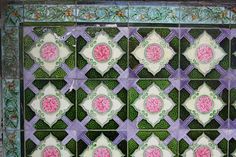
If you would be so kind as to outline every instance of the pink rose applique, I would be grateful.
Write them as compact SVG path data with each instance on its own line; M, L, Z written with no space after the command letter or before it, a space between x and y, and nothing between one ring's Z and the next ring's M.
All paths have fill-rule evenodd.
M93 104L94 109L98 112L103 113L104 113L110 110L111 104L111 102L109 98L105 96L98 96L98 97L94 99Z
M208 113L212 110L213 106L213 102L211 98L209 96L203 95L205 96L200 96L197 101L196 104L197 110L202 113Z
M49 113L53 113L57 111L60 105L60 103L57 97L52 95L47 95L49 96L45 96L42 101L42 107L45 112Z
M202 146L198 148L195 150L195 157L211 157L211 150L206 146Z
M42 46L41 50L40 55L43 60L48 62L52 62L56 60L58 58L59 54L59 50L57 46L53 43L46 43Z
M161 151L158 147L154 146L152 146L148 148L145 150L144 156L147 157L161 157L162 155Z
M93 54L94 54L94 57L96 61L101 62L106 62L110 59L111 55L111 51L109 46L105 44L99 44L95 46Z
M150 62L156 63L160 61L162 59L163 55L163 50L161 46L157 44L153 44L149 45L146 49L146 59Z
M97 148L94 152L94 153L93 157L111 157L111 154L109 149L105 147L101 147Z
M147 98L145 104L146 110L151 113L155 113L160 112L163 106L163 100L162 102L161 98L155 96L151 96Z
M43 151L43 157L61 157L60 152L56 147L52 146L50 146L46 147Z
M207 45L203 44L205 45L201 45L197 50L197 56L198 60L202 63L208 63L212 60L213 56L213 52L212 48Z

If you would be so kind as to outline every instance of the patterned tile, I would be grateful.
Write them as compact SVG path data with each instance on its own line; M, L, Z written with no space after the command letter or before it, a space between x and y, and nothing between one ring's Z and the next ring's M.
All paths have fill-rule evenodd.
M127 67L127 60L128 38L128 33L129 31L127 27L99 27L101 28L95 27L79 27L79 26L75 28L74 34L77 38L77 48L78 56L77 60L79 61L77 64L78 68L85 72L86 77L91 78L117 78L126 77L127 73L123 72Z
M188 140L181 140L179 144L180 152L180 153L182 157L189 156L200 156L204 155L206 156L211 155L219 157L226 157L228 153L226 150L228 150L224 147L227 147L228 143L226 140L218 141L217 140L218 132L216 131L190 131L188 135L189 135Z
M4 24L7 26L19 26L22 21L23 23L23 4L10 4L12 5L8 5L8 6L5 13L5 20Z
M142 156L151 157L156 156L175 157L204 157L208 156L221 157L236 156L236 118L235 114L236 110L235 70L236 66L235 9L231 7L193 6L161 4L157 2L147 2L138 4L134 2L90 4L83 2L58 3L54 1L42 3L28 1L23 4L19 3L10 5L4 14L5 27L1 28L1 50L2 54L1 97L3 112L2 136L3 151L4 157L37 156L72 157L103 157L107 156L123 157Z
M213 29L206 27L201 27L199 28L181 28L181 32L183 32L183 35L180 41L181 46L180 47L180 51L181 55L180 62L181 69L185 69L188 73L187 74L190 79L202 78L215 79L219 79L222 74L222 70L229 68L229 45L230 33L228 28ZM201 50L208 51L208 55L203 57L201 54ZM210 53L213 52L215 53Z
M180 113L181 119L187 122L186 124L189 128L194 129L201 129L205 128L209 129L213 128L217 129L218 128L227 127L227 121L225 121L228 117L228 94L229 96L228 90L224 89L225 90L221 90L219 81L214 81L210 80L208 81L198 80L194 80L189 82L188 90L184 89L183 88L180 92L180 98L181 104Z
M168 137L168 132L164 131L147 132L141 131L137 133L138 139L144 142L140 143L140 141L134 140L130 140L128 144L129 150L129 156L134 156L153 155L151 154L160 155L164 155L168 157L176 156L178 154L177 152L178 146L178 142L174 139L170 141L167 141Z
M50 80L52 81L44 80L36 80L31 84L30 88L26 88L24 95L25 103L25 128L29 128L33 127L37 129L65 129L67 125L62 119L63 115L68 115L68 119L74 120L76 117L76 108L75 104L76 100L76 95L75 91L68 93L63 93L63 87L66 83L62 80Z
M66 67L67 69L74 68L76 63L75 53L76 49L75 50L76 44L76 40L73 36L69 36L65 39L61 37L67 32L67 28L60 26L58 27L24 27L24 41L23 45L24 57L24 69L25 67L24 74L25 78L31 79L36 78L64 78L67 74L63 67Z
M165 28L138 28L134 27L130 29L129 52L130 52L129 59L129 64L132 70L136 71L136 75L137 75L141 78L167 78L172 74L168 71L178 69L178 62L179 56L178 58L179 48L179 42L178 35L179 37L179 32L178 28L172 27L174 28L163 27ZM171 67L167 65L173 66Z
M76 156L76 146L77 144L75 140L66 140L66 132L64 131L36 131L35 134L34 138L25 139L25 152L27 156L31 156L34 157L38 156L42 154L45 156L47 156L51 154L59 156L66 156L71 157Z

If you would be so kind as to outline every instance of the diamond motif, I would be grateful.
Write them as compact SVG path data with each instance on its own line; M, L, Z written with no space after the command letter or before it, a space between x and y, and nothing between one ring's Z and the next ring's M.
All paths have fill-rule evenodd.
M82 153L81 157L97 157L106 156L111 157L109 156L118 157L122 157L124 156L122 152L117 148L117 146L112 143L107 137L102 134Z
M50 75L67 59L72 52L69 49L65 44L60 41L58 36L54 33L49 32L45 34L44 34L41 39L36 42L32 49L28 52L27 52L31 57L31 58L35 60L35 62L39 63L43 70L47 72Z
M169 46L169 44L154 31L152 31L147 37L147 38L142 41L139 45L132 53L135 57L135 58L139 60L140 63L144 65L148 70L150 72L154 75L160 71L172 58L175 54L174 50Z
M154 127L160 120L164 118L164 116L168 114L168 113L175 105L173 101L168 97L168 95L163 92L157 85L153 83L153 84L148 87L143 93L143 94L138 97L133 104L132 104L137 111Z
M218 113L223 107L225 105L223 101L204 83L203 85L199 87L197 91L195 91L193 95L191 97L187 99L183 105L190 113L190 114L194 116L194 118L198 120L201 124L205 126L206 124L212 120L214 116L218 114Z
M123 55L125 52L115 43L112 40L106 33L102 31L103 32L98 33L95 38L87 44L80 52L82 56L86 59L88 63L92 65L92 67L96 69L100 74L104 75L107 71L114 66Z
M210 157L223 157L224 154L222 152L215 143L208 138L205 134L202 134L197 140L184 152L183 157L199 157L203 156Z
M81 105L86 112L91 117L102 126L103 126L111 120L114 115L117 114L124 105L124 103L110 90L103 84L101 83L92 93L88 95L86 99L83 101Z
M173 157L174 155L164 143L160 141L158 137L156 137L153 133L147 140L140 145L138 149L132 154L132 157L140 157L153 156L154 152L155 154L155 156L162 157L160 156L169 157Z
M46 157L50 156L65 157L70 157L74 156L68 149L57 140L54 136L50 134L50 135L46 137L44 141L43 140L34 152L33 152L31 156L34 157L44 156Z
M192 64L205 76L208 73L223 59L226 54L222 48L216 42L205 30L204 33L199 36L195 41L184 53L184 55L190 62Z
M55 86L50 83L48 83L35 97L29 104L29 105L34 112L50 126L52 126L57 120L61 118L63 114L69 110L69 109L73 104L63 95L57 90Z

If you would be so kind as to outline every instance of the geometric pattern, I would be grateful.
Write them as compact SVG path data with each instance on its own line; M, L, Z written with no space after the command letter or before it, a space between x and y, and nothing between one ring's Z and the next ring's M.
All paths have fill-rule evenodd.
M46 74L37 63L32 62L29 57L25 54L25 62L31 64L25 64L24 76L25 101L28 102L49 82L55 86L73 105L55 124L49 126L36 116L30 108L26 108L31 114L26 114L25 124L25 128L30 129L29 133L25 132L25 139L26 147L30 147L30 142L38 146L41 140L37 133L42 129L50 130L51 134L55 130L61 130L61 144L67 147L72 154L82 155L82 153L87 153L98 152L97 148L90 148L94 141L98 140L101 136L112 142L112 144L117 145L117 151L124 155L127 155L126 145L130 156L138 151L140 146L151 137L146 130L150 130L154 134L153 137L157 137L163 145L167 145L166 152L177 155L185 152L196 140L192 134L196 134L199 138L202 134L199 130L204 129L205 136L215 143L223 154L228 154L220 146L225 138L228 142L231 140L235 140L233 131L235 119L227 120L228 98L230 91L234 86L234 81L229 79L233 73L226 70L221 60L209 73L204 76L195 69L195 66L188 62L183 53L188 47L183 47L183 50L179 50L179 46L183 43L187 46L191 45L197 36L191 35L191 29L185 28L158 28L160 30L146 30L146 28L126 27L120 27L114 28L106 27L101 30L97 30L92 27L71 27L58 27L54 28L46 27L34 28L24 36L25 42L34 42L34 38L30 37L36 35L40 37L41 33L35 30L54 31L58 33L59 29L63 30L58 36L64 44L66 44L72 53L60 66L55 72L50 75ZM131 54L127 57L127 51L132 52L139 45L138 43L144 40L151 31L160 35L176 54L160 70L157 74L153 75ZM94 65L90 65L83 57L80 53L84 46L92 40L100 31L106 32L106 34L125 54L109 69L102 75L94 69ZM187 102L187 98L195 93L201 85L206 85L214 95L213 97L219 97L223 105L221 109L215 114L211 121L202 125L192 113L185 109L184 102ZM145 114L135 109L139 108L133 106L138 99L139 95L145 99L145 104L154 105L148 111L159 111L155 107L155 103L161 103L157 98L164 98L169 101L172 107L153 123L145 118ZM116 103L111 103L111 99L115 96L122 105L120 109L110 115L106 123L99 123L99 116L93 115L99 113L103 117L105 112ZM159 96L151 98L149 102L147 99L154 95L147 96L145 92L153 86L160 91ZM92 100L90 104L96 111L90 112L86 111L82 103L88 98ZM103 145L99 151L104 153L110 149ZM99 93L95 92L102 87L108 92ZM76 151L76 145L81 145L83 149L80 151ZM218 134L213 138L210 136L211 130ZM147 150L157 151L160 149L148 147ZM166 29L170 32L161 34L158 32L162 31ZM220 45L219 37L213 39ZM132 45L128 51L127 44ZM221 48L226 52L225 47ZM25 30L30 29L25 26ZM25 44L26 49L29 44ZM163 152L164 148L160 147ZM208 79L200 79L203 77ZM29 154L33 152L25 152Z
M154 2L152 6L142 4L136 6L129 2L111 5L90 5L82 4L59 5L23 3L19 2L15 5L10 4L3 16L5 25L1 28L2 72L0 82L2 83L1 98L3 113L3 129L3 137L0 137L0 148L2 140L4 156L37 156L41 155L68 156L149 156L153 155L176 156L235 156L236 148L236 109L235 105L236 99L236 55L236 32L235 25L236 17L234 8L220 7L202 7L187 6L163 7Z

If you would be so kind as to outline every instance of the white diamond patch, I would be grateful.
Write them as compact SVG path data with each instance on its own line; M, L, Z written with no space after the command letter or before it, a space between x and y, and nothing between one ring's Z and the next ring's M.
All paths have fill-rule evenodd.
M82 49L80 53L88 63L92 65L92 67L96 69L99 73L103 75L112 68L125 53L116 43L112 41L112 39L103 31L98 34L97 34L95 38L94 38Z
M59 120L64 114L64 113L68 111L73 104L71 103L69 99L64 96L59 90L57 90L55 86L50 83L48 83L35 97L32 101L28 104L35 113L46 123L50 126L51 126Z
M37 41L33 47L28 53L34 61L40 65L42 69L50 75L67 59L72 52L69 49L65 44L60 41L58 36L54 33L49 32L47 33L46 33Z
M160 141L158 137L156 137L153 133L147 140L142 143L139 147L132 155L132 157L140 157L153 156L154 153L156 155L154 156L162 157L160 156L167 157L174 157L174 155L164 143Z
M135 101L132 105L134 106L135 110L136 110L154 127L158 122L166 116L171 109L175 106L175 103L170 99L168 95L163 92L157 85L153 83L153 84L148 87Z
M194 42L184 53L184 55L190 62L192 64L205 76L208 73L223 59L226 54L224 51L216 41L206 32L205 32L199 36Z
M186 100L183 105L195 119L197 119L201 124L205 126L208 123L214 118L214 116L218 114L220 110L224 107L225 104L224 103L205 83L199 87L197 91L195 91L193 95Z
M102 134L97 138L95 142L94 142L84 151L80 157L100 157L104 156L117 157L123 157L124 155L117 147L117 146L112 143L107 137Z
M220 149L219 149L217 145L204 134L203 134L191 145L190 145L189 149L188 149L184 152L183 157L194 157L198 156L215 157L223 157L224 155Z
M91 118L92 118L98 123L102 126L103 126L111 120L113 116L119 112L124 105L124 103L109 89L103 84L100 84L92 93L87 96L81 104L81 105L83 108Z
M57 140L54 136L50 134L50 135L46 137L44 141L43 140L34 152L33 152L31 156L34 157L39 157L43 156L47 157L53 155L51 156L64 157L70 157L74 156L68 149Z
M170 47L168 43L158 34L154 31L152 31L139 45L132 53L139 62L144 65L144 67L148 69L148 71L152 73L154 75L160 71L172 58L175 54L174 50Z

